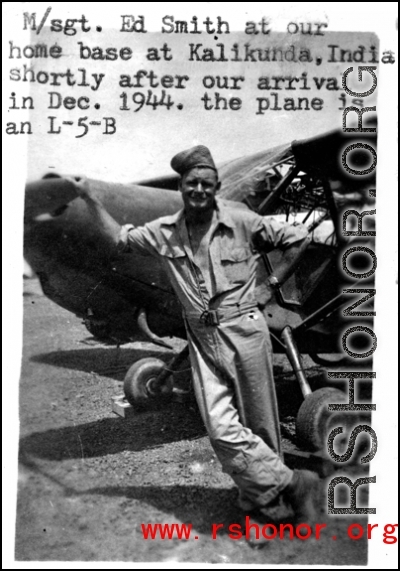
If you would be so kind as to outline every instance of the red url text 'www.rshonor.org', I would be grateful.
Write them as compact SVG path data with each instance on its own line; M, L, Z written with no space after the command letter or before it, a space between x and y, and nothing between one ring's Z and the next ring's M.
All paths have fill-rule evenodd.
M219 534L225 533L232 541L241 539L252 540L264 539L269 540L292 540L296 538L306 540L312 537L319 540L322 535L328 536L327 524L316 524L312 526L304 523L296 525L288 524L282 524L276 525L269 523L262 526L250 521L248 515L245 520L245 525L234 523L227 526L223 524L211 524L211 538L215 540ZM192 524L181 524L141 523L141 530L144 540L170 540L177 539L182 540L199 539L198 535L192 535L193 529ZM381 537L384 544L397 544L397 530L398 524L387 524L383 526L379 524L368 524L364 526L357 523L347 525L347 537L356 542L365 536L368 540ZM336 535L332 535L332 540L340 539ZM378 530L383 527L383 532Z

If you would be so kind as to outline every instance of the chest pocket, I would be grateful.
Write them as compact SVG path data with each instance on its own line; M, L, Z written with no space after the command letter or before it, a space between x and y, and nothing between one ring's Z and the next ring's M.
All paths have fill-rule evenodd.
M250 265L252 254L250 247L234 247L230 248L224 247L221 251L221 266L225 276L228 281L233 284L245 284L250 278Z

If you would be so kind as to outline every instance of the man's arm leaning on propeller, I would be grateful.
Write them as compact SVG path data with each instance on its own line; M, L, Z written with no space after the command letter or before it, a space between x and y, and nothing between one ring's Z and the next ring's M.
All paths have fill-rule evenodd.
M86 177L76 177L67 179L74 184L77 194L85 201L90 212L97 224L102 234L109 245L116 247L119 242L121 230L121 226L107 211L103 205L97 194Z

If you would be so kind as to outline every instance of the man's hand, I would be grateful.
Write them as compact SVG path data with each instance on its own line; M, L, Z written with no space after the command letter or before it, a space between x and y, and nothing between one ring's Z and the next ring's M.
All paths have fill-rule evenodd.
M110 215L104 207L98 193L93 187L93 186L85 176L75 176L73 177L65 177L69 182L73 184L78 196L85 200L89 211L96 223L103 237L108 243L110 245L115 247L118 243L121 228L119 223Z
M92 200L92 201L96 199L96 194L93 190L92 186L86 176L74 176L72 177L64 177L72 184L73 184L76 191L79 196L83 199L88 201Z

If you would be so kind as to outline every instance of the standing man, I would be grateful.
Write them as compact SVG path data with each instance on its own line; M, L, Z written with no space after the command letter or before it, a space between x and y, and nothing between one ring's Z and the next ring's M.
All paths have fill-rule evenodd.
M215 197L220 185L217 170L209 150L201 145L175 155L170 166L181 175L180 186L184 208L175 215L159 218L142 227L120 226L107 212L85 181L77 184L78 193L86 202L102 230L121 252L132 249L158 257L168 275L176 294L182 305L188 340L194 389L198 405L212 444L225 472L229 473L239 488L241 506L245 511L256 510L259 515L268 517L268 508L277 504L281 496L290 503L302 524L315 519L312 494L319 478L309 471L291 471L281 460L279 418L273 378L272 351L268 328L262 313L258 310L254 292L257 260L261 253L276 248L284 249L292 259L308 239L306 227L268 221L251 211L230 206ZM269 277L270 288L279 287L279 275ZM285 267L279 269L281 276L285 273Z

